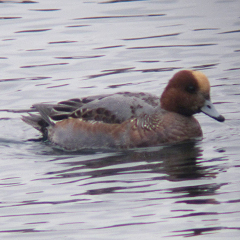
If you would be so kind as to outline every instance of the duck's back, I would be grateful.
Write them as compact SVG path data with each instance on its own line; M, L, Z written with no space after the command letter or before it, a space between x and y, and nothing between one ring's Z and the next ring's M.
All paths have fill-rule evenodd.
M75 118L83 119L86 121L100 121L106 123L121 123L129 119L136 117L136 118L143 114L151 115L155 110L155 109L160 107L159 97L148 93L139 93L121 92L116 94L106 95L99 95L87 97L80 99L72 99L65 101L60 102L56 105L40 104L35 104L34 106L38 112L42 112L47 111L46 113L53 121L57 121L65 119L70 117Z

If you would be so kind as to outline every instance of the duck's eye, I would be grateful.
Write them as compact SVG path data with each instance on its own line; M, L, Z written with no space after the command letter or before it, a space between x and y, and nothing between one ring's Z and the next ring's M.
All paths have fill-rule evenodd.
M196 91L196 87L192 85L188 85L186 88L186 91L190 93L195 93Z

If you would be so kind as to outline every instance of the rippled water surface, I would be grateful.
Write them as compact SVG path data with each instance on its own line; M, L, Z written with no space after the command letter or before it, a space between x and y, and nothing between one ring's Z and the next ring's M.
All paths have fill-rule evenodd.
M188 1L178 0L167 1L155 0L137 1L105 0L67 1L61 0L41 1L0 1L0 88L1 94L0 129L0 166L0 239L64 239L68 240L83 239L129 239L179 239L187 237L198 239L239 239L240 231L240 189L239 185L240 147L239 133L240 125L240 78L240 4L239 0L227 1ZM204 133L204 139L196 144L192 143L116 152L92 152L70 153L54 150L44 143L27 140L40 137L37 131L21 121L21 114L8 111L28 108L34 103L48 101L57 101L94 94L124 91L145 91L160 95L168 80L178 69L195 69L203 71L209 78L212 86L212 99L218 110L227 120L222 124L202 114L197 116Z

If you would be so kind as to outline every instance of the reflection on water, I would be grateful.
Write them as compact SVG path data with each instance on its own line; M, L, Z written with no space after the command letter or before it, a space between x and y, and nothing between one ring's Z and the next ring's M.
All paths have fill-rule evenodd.
M0 65L1 69L0 76L1 105L0 114L0 162L1 166L0 179L0 222L0 239L72 239L93 239L116 240L141 238L154 240L166 238L171 239L186 237L197 239L239 239L240 198L239 183L239 104L239 32L239 1L158 1L150 0L144 1L110 0L74 1L0 1ZM57 102L69 98L125 91L144 91L160 95L169 78L178 70L187 68L201 70L209 77L212 87L212 98L218 106L218 110L226 117L226 123L220 124L200 114L197 117L203 129L204 135L203 141L158 147L115 152L88 152L68 153L53 149L43 143L27 139L39 137L35 130L21 122L21 109L25 109L38 102L52 101Z
M220 171L218 163L227 160L220 156L216 159L211 159L206 166L203 154L203 150L198 143L190 142L167 146L108 153L100 153L88 151L66 154L59 150L48 149L45 153L37 153L46 158L43 162L45 166L50 165L55 167L48 167L36 178L31 180L37 187L25 193L32 197L26 201L18 202L14 201L7 207L22 208L26 211L23 215L19 214L1 215L9 219L27 216L38 216L39 221L32 223L34 228L17 230L19 232L43 232L47 229L41 230L44 225L48 226L55 217L56 213L66 215L65 225L73 224L85 230L97 231L103 229L113 229L127 226L147 224L156 224L167 225L171 219L175 219L176 223L172 225L172 230L164 231L163 236L193 236L226 229L228 227L206 227L206 225L196 228L188 226L183 227L181 223L185 219L199 219L211 222L216 221L221 210L217 206L215 211L206 209L202 210L201 206L218 205L222 203L218 198L218 191L228 183L209 181L216 178ZM11 179L7 186L17 187L19 179ZM99 222L92 219L96 213L103 221ZM54 211L50 210L54 205L58 206ZM40 206L46 206L43 213ZM33 211L26 210L33 207ZM175 229L184 229L179 232ZM53 229L59 229L56 225Z
M90 169L94 169L94 171L88 171L84 173L80 173L81 176L89 176L93 177L101 175L102 176L109 176L119 174L127 174L132 171L136 173L144 171L144 173L157 173L162 177L158 180L165 179L172 181L196 179L206 176L214 177L204 169L198 166L196 162L197 160L201 159L201 152L198 146L197 148L194 142L190 142L176 145L161 147L155 147L146 149L132 150L121 152L113 156L94 159L88 160L87 161L71 162L71 160L67 159L66 163L60 162L71 168L66 169L67 173L66 177L71 177L71 171L73 171L73 175L76 176L76 170ZM138 165L119 169L119 164L134 164L133 163ZM65 178L64 171L62 173L58 172L52 172L47 174L56 174L61 177ZM101 170L100 174L98 168L104 168L107 167L111 169ZM141 165L142 161L146 164ZM117 168L113 167L117 164ZM77 167L79 164L81 167ZM80 154L81 152L75 153Z
M64 161L60 158L62 166L63 164L65 169L58 171L54 171L46 173L48 179L60 179L65 182L71 182L71 178L80 178L74 181L79 181L89 178L92 186L99 183L109 183L108 181L101 180L102 178L111 177L117 178L118 180L111 180L110 183L113 184L119 185L119 176L124 179L124 175L134 174L135 175L144 173L149 175L147 181L149 184L153 181L160 181L164 180L173 181L182 181L213 178L217 175L212 166L205 167L201 165L201 149L193 142L161 147L157 147L146 149L132 150L117 153L112 156L99 158L95 159L92 156L90 160L71 161L71 158ZM203 195L214 194L215 192L222 184L218 185L214 184L205 184L203 185L190 186L182 187L178 187L168 190L173 193L181 193L187 196L194 197ZM87 193L81 193L84 194L97 194L112 193L116 191L123 193L136 190L139 186L132 187L130 184L127 186L118 186L100 189L100 188L88 190ZM54 161L58 161L60 159L56 158ZM182 199L183 195L180 196Z

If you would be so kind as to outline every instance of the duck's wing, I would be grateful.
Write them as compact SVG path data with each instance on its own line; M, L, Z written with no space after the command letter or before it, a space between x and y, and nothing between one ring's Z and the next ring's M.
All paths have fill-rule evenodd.
M100 121L107 123L121 123L126 120L132 118L137 117L143 114L151 114L160 104L158 97L150 94L144 93L136 93L122 92L117 94L107 95L101 95L92 97L88 97L81 99L81 105L75 110L71 113L70 117L75 118L80 118L85 120L89 120ZM56 110L62 110L61 107L63 106L59 106L54 108ZM69 101L63 103L67 105Z
M81 98L77 98L71 99L54 104L50 104L42 103L33 105L33 110L39 113L41 115L32 114L22 117L24 121L42 132L50 125L54 125L55 123L64 119L71 118L78 118L82 119L86 121L100 121L106 123L121 123L127 120L144 114L148 115L154 112L154 111L159 105L159 97L146 93L136 93L122 92L114 94L106 95L99 95Z
M34 104L30 109L17 111L24 114L26 112L33 116L35 113L40 113L40 114L43 118L43 119L49 123L52 121L54 122L69 118L73 112L74 112L78 109L82 108L86 104L95 100L105 97L110 96L108 95L96 95L96 96L80 98L75 98L59 102L56 104L42 103ZM34 114L30 114L30 113L34 113Z

